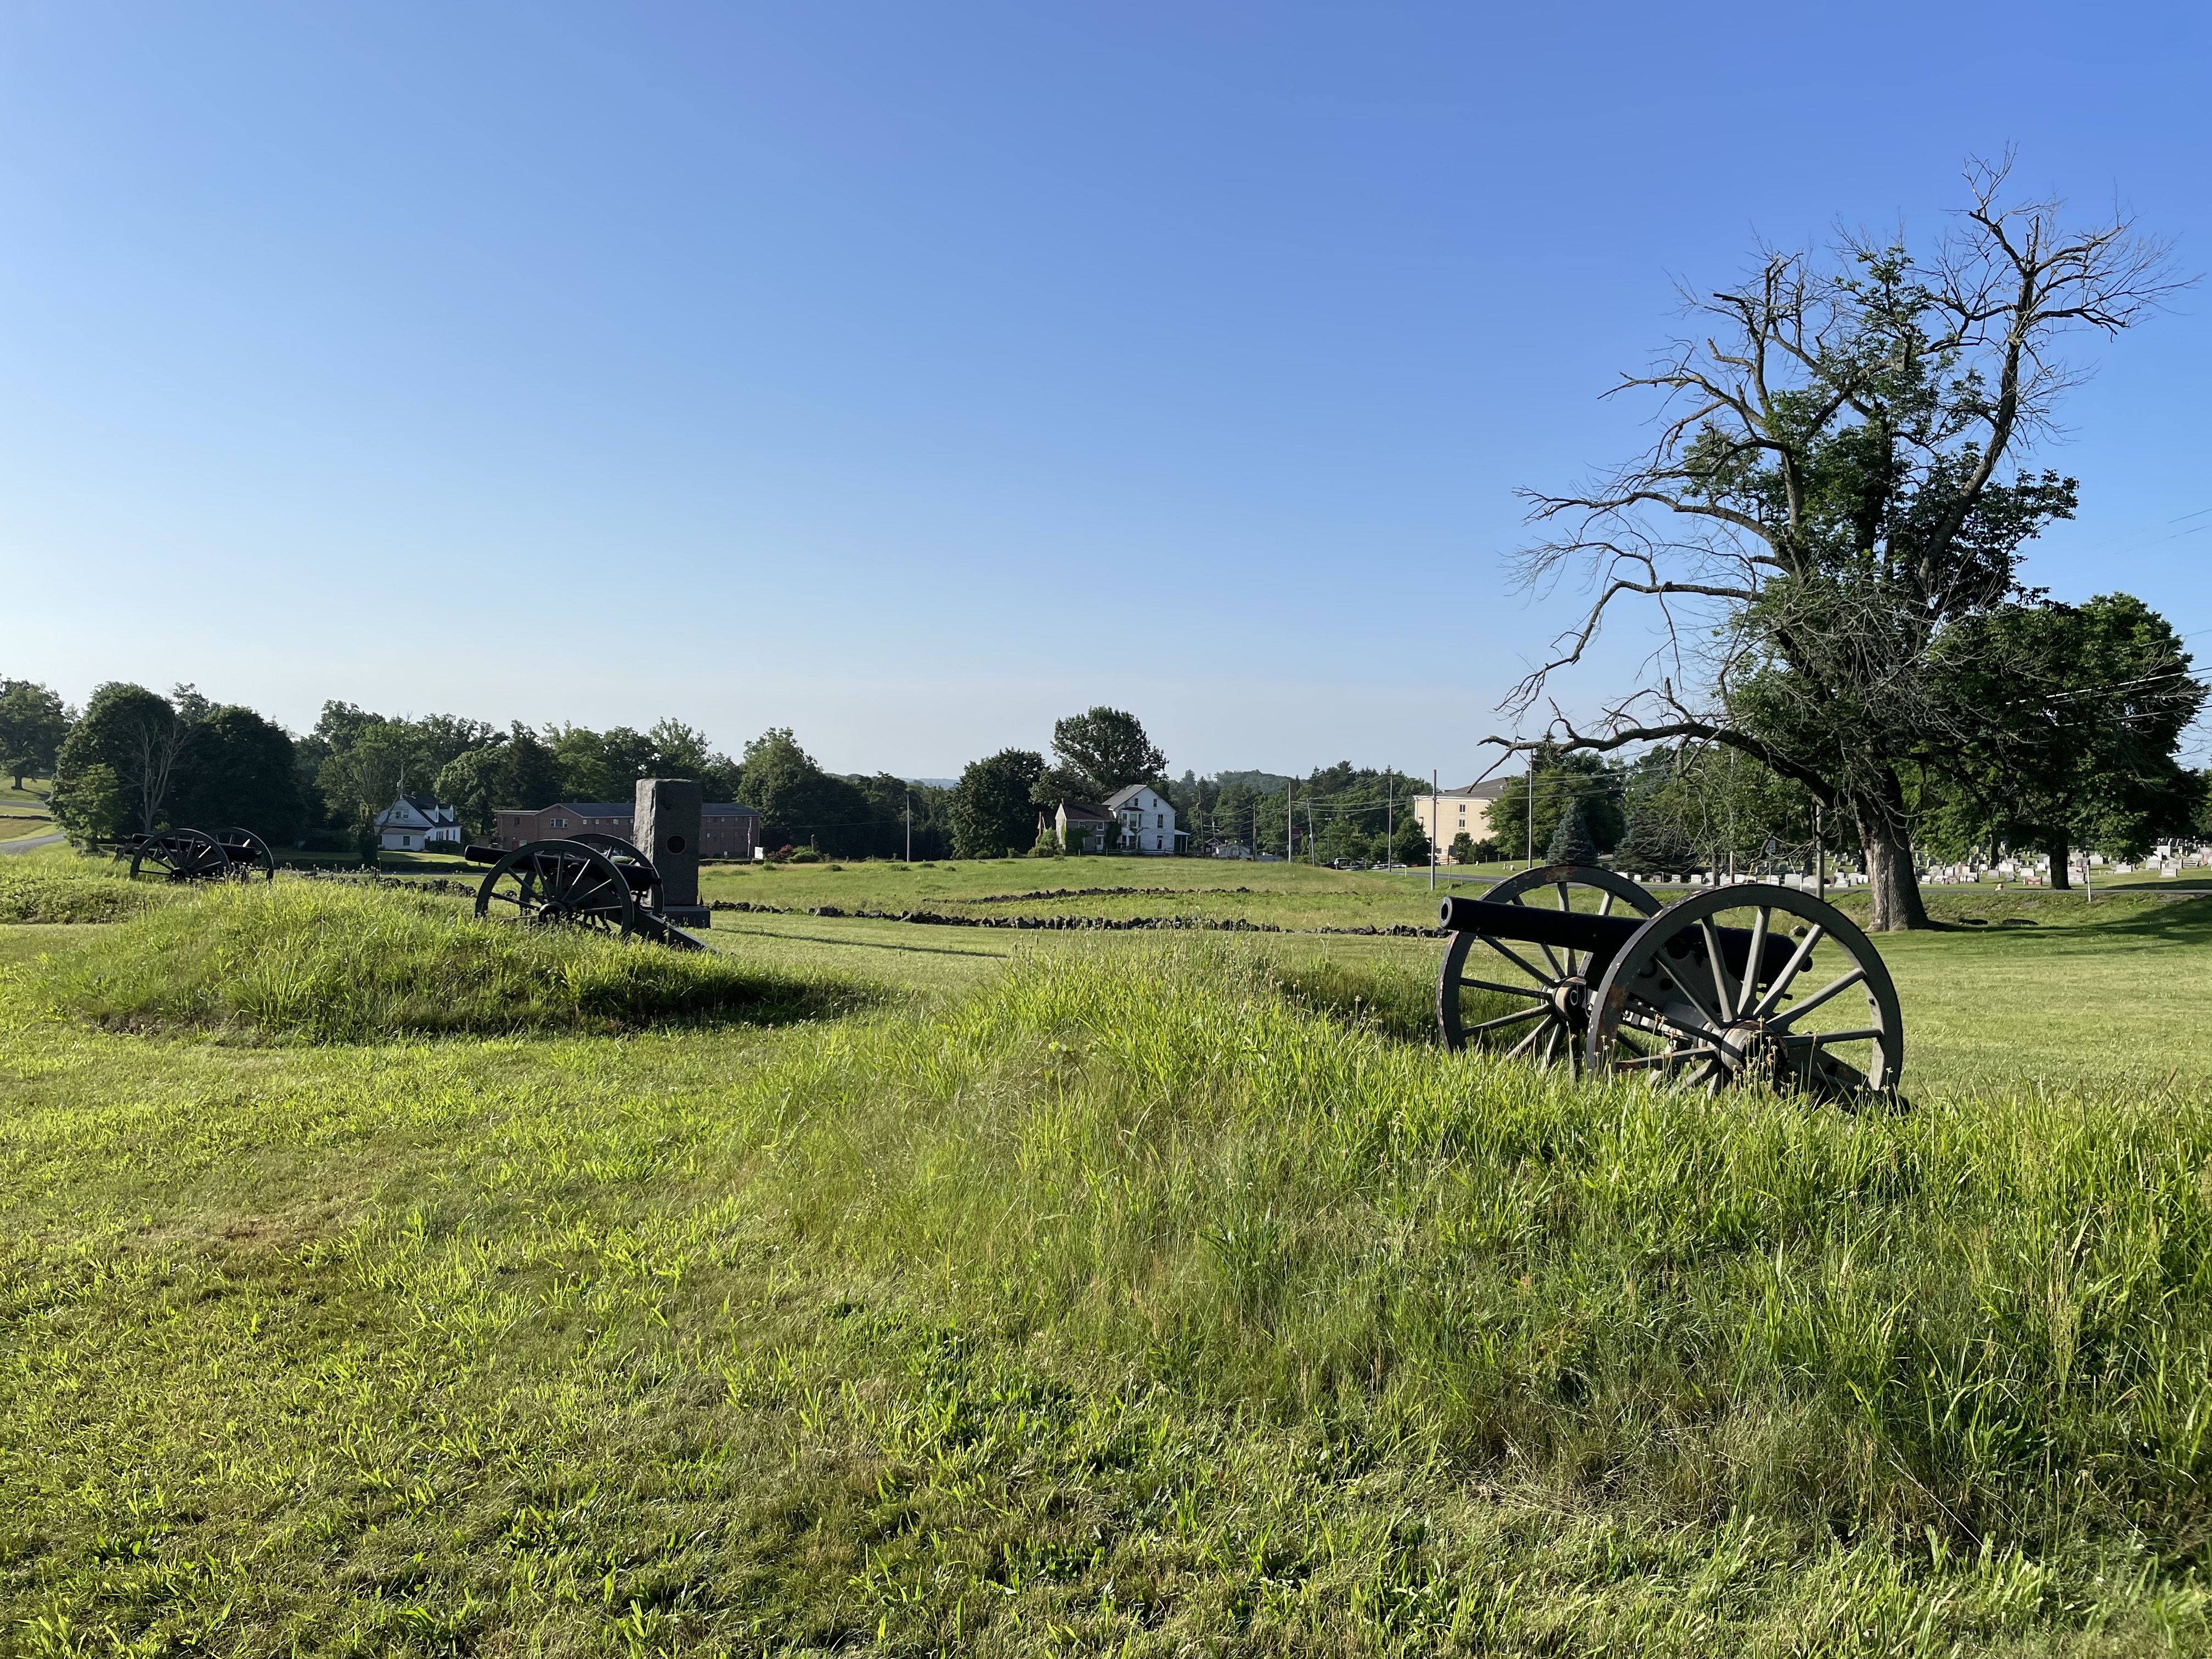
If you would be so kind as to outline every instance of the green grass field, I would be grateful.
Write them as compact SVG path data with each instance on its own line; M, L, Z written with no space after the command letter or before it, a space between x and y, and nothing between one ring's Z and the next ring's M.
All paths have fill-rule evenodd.
M1438 1048L1425 1036L1436 941L1322 933L1045 933L720 911L710 959L490 931L451 897L301 882L203 896L127 888L107 866L34 852L0 869L0 1647L27 1653L2157 1653L2206 1651L2212 1522L2212 901L1936 893L1952 930L1881 940L1905 1003L1909 1110L1850 1115L1787 1099L1591 1087ZM790 907L1048 912L1003 895L1069 886L1177 886L1168 902L1327 927L1425 919L1426 878L1134 860L1020 860L908 872L885 866L717 874L715 895Z

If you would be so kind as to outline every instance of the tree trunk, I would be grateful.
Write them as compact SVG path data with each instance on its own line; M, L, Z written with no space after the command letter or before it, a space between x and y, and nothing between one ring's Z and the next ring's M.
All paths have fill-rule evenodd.
M2070 844L2067 836L2060 835L2052 838L2045 848L2051 862L2050 886L2054 890L2070 890Z
M1857 828L1869 877L1871 903L1870 931L1881 932L1924 928L1929 925L1913 865L1910 839L1899 813L1888 803L1876 799L1855 799L1850 803Z

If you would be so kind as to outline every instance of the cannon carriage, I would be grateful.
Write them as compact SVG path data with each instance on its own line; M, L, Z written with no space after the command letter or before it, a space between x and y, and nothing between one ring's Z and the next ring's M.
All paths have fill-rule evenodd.
M1862 932L1835 907L1808 893L1768 884L1741 884L1698 891L1668 904L1614 872L1565 864L1528 871L1500 883L1483 898L1446 897L1438 923L1451 936L1437 987L1439 1026L1449 1048L1475 1046L1582 1075L1619 1072L1714 1090L1749 1081L1832 1097L1895 1093L1902 1061L1901 1020L1895 991L1883 963Z
M130 836L113 848L116 860L129 860L131 878L185 883L216 880L273 881L276 866L271 850L261 837L244 827L233 825L209 830L187 827Z
M510 850L471 845L463 851L468 861L491 866L479 886L474 908L478 918L507 918L531 925L564 925L612 936L642 938L684 950L704 950L703 944L669 920L662 907L663 878L651 860L635 845L617 836L590 832L570 838L529 842Z

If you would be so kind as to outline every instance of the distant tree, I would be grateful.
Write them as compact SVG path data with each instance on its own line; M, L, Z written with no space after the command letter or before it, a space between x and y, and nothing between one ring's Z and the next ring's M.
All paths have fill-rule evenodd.
M212 707L193 726L181 763L173 816L179 822L204 828L240 825L272 842L289 842L298 836L303 817L290 738L283 728L249 708L239 706Z
M742 799L762 815L763 845L773 848L787 845L813 846L831 855L854 856L864 851L876 826L866 795L848 780L826 774L797 743L790 728L773 728L746 744L741 775Z
M440 801L453 807L461 829L472 835L489 836L495 829L497 808L517 804L506 799L502 789L512 763L506 744L468 750L447 763L436 776L433 788Z
M1431 843L1418 820L1409 812L1398 819L1392 847L1394 861L1411 866L1428 864L1431 855Z
M423 772L412 735L404 722L377 720L350 730L349 741L329 752L318 769L318 787L331 817L357 830L394 802L404 788L427 793L434 785L435 772Z
M1560 817L1545 848L1544 863L1588 866L1596 865L1601 854L1589 830L1585 806L1578 800L1571 801Z
M0 680L0 769L12 776L15 790L21 791L26 775L52 776L61 744L68 734L71 720L60 696L48 687L25 680Z
M94 761L58 769L48 803L57 822L64 832L79 843L114 840L130 832L131 814L122 785L112 766Z
M968 764L953 792L949 808L954 855L959 857L997 856L1028 847L1034 842L1036 809L1031 794L1043 768L1042 757L1030 751L1010 749Z
M1942 641L1938 659L1947 696L1978 712L1983 740L1938 763L1948 783L1936 817L1952 841L2001 842L2049 854L2053 887L2066 887L2073 851L2087 845L2121 857L2140 856L2160 835L2189 832L2198 796L2196 779L2176 759L2183 736L2205 703L2206 688L2190 675L2191 657L2166 619L2132 596L2109 593L2077 606L2045 603L2009 605L1966 620Z
M712 757L706 734L672 717L659 720L645 734L652 750L653 775L697 779L710 767Z
M1601 854L1618 845L1626 829L1622 801L1624 781L1618 768L1609 766L1596 755L1566 751L1547 744L1533 750L1535 801L1532 838L1528 821L1529 778L1526 773L1507 777L1488 814L1488 829L1511 857L1521 857L1532 842L1534 853L1542 854L1571 806L1581 807L1585 832Z
M145 688L125 683L110 683L99 687L58 752L55 782L59 792L75 773L94 766L104 766L113 777L124 817L106 831L70 830L71 835L114 834L128 829L148 831L166 826L172 791L191 729L167 700ZM74 802L88 802L100 792L88 786L68 793Z
M388 724L383 717L346 702L332 700L325 702L312 735L328 746L331 751L349 748L362 727Z
M1467 831L1460 831L1455 836L1449 847L1449 858L1455 864L1471 865L1481 860L1474 839Z
M503 758L495 787L500 798L492 805L533 811L555 804L562 793L558 763L550 747L527 726L518 720L513 724L502 749Z
M638 779L657 774L659 757L653 738L633 729L618 726L602 732L572 725L550 730L551 747L561 781L561 796L578 801L633 801Z
M1100 705L1082 714L1064 718L1055 722L1052 747L1060 768L1073 779L1085 782L1085 798L1098 801L1125 786L1163 781L1167 762L1133 714Z

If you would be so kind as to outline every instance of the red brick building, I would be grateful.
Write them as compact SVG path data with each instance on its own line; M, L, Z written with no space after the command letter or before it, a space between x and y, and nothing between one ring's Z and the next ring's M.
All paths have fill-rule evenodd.
M509 850L529 841L567 838L588 831L633 840L634 804L628 802L565 802L535 810L500 808L496 813L496 845ZM754 810L736 803L707 803L702 806L701 858L751 860L758 842L759 817Z

